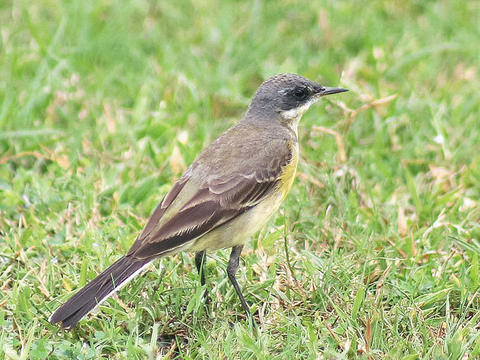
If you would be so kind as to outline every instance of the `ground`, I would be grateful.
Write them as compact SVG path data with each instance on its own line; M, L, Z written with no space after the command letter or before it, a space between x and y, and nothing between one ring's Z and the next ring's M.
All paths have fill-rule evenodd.
M479 299L480 207L480 95L478 1L219 1L115 1L111 0L35 1L5 1L0 7L0 359L127 359L160 358L203 359L472 359L480 357ZM280 213L246 246L237 279L261 326L253 331L226 276L227 250L209 254L207 269L211 306L206 308L191 254L182 254L153 263L143 277L136 279L70 332L61 331L46 320L58 305L129 249L153 209L200 150L242 116L256 87L266 78L279 72L295 72L326 85L350 88L350 92L325 98L304 116L299 131L301 155L296 182Z

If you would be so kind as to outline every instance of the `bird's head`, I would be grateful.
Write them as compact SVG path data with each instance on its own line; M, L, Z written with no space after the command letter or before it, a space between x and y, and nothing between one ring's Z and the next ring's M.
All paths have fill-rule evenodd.
M326 87L316 83L296 74L279 74L270 78L260 85L255 94L250 105L245 118L253 120L266 119L278 119L283 123L292 127L296 127L301 117L308 109L313 104L321 97L327 95L348 91L347 89L339 88Z

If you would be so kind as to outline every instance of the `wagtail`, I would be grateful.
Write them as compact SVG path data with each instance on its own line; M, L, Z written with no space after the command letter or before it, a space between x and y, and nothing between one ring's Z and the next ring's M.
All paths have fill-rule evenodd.
M118 290L155 259L183 251L195 252L195 263L200 275L201 284L205 285L205 273L203 267L207 250L215 250L223 248L232 248L227 268L227 274L246 313L250 315L249 307L243 296L235 275L239 266L239 260L245 241L259 230L276 211L289 192L294 181L299 155L297 132L298 123L305 111L322 96L348 91L342 88L325 87L296 74L279 74L265 81L257 90L243 118L218 138L200 154L154 210L145 227L126 255L122 257L84 287L53 313L49 319L51 323L61 322L62 327L71 328L89 312Z

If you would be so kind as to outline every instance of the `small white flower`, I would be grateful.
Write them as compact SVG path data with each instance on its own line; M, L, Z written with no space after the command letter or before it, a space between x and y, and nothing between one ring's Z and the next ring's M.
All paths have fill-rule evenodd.
M445 143L445 139L444 139L443 135L439 134L438 135L434 137L433 141L438 144L443 145Z

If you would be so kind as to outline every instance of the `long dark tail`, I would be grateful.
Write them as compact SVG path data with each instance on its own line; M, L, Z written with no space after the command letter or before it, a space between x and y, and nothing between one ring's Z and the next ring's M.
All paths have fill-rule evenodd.
M127 256L121 258L90 282L73 296L50 316L49 321L53 324L61 321L63 328L72 328L77 322L98 305L118 290L139 272L151 260L138 260Z

